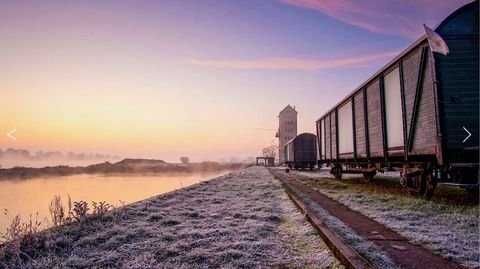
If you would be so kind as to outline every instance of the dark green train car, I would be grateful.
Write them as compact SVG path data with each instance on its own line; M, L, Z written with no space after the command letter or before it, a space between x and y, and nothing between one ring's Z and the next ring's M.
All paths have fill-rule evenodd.
M289 168L293 168L297 169L302 168L308 168L313 169L317 162L317 152L316 135L309 133L303 133L298 135L287 143L284 148L284 157L285 163Z
M456 185L478 192L479 147L479 2L475 1L455 11L434 29L446 42L451 52L447 55L431 52L426 35L422 37L399 55L321 117L317 122L317 142L319 146L319 164L328 164L332 166L331 172L339 179L343 173L363 173L366 180L370 180L379 170L394 169L401 171L401 185L415 189L427 197L431 196L437 183Z

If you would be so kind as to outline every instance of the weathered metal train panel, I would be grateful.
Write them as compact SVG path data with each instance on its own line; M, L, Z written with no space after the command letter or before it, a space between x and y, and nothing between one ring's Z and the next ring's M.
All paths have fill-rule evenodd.
M356 140L356 146L357 156L362 157L366 157L366 150L365 129L364 106L363 90L354 95L355 125L355 131L354 129Z
M316 161L317 156L316 153L316 136L313 134L307 133L303 133L294 138L291 144L293 144L295 162L312 161Z
M375 79L372 84L367 87L367 109L368 125L368 129L370 152L370 157L383 157L383 149L382 126L381 112L380 95L380 88L379 79Z
M313 168L317 161L317 139L316 135L309 133L303 133L290 140L284 147L284 151L285 163L289 165L289 167L296 168Z
M472 155L477 155L477 159L469 160L463 159L460 161L469 162L478 162L479 132L479 66L479 6L477 1L472 8L466 8L459 12L456 16L449 18L436 29L442 36L449 47L450 52L447 56L439 55L435 55L435 59L437 70L437 78L440 82L439 86L440 119L443 124L442 131L447 150L460 151L470 148L476 148L477 153ZM473 134L464 142L467 135L463 128L464 127Z
M339 153L342 158L345 154L353 155L353 133L352 102L348 100L345 104L338 108L338 141Z

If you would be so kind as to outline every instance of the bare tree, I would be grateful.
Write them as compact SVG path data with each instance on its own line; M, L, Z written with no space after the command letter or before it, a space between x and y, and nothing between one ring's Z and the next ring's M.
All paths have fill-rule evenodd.
M275 144L273 144L267 147L263 148L262 153L263 156L266 157L276 157L278 149L278 146Z
M180 156L180 161L184 164L188 164L190 160L189 161L189 157L183 156L181 158Z

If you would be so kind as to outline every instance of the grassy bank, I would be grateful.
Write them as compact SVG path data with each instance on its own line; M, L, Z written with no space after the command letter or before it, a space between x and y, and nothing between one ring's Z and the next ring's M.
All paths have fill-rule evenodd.
M0 268L30 267L117 268L282 268L338 268L342 267L315 232L289 200L278 182L264 168L252 167L170 193L158 196L111 211L103 216L54 228L31 236L18 246L21 253L17 256L4 246L0 251Z

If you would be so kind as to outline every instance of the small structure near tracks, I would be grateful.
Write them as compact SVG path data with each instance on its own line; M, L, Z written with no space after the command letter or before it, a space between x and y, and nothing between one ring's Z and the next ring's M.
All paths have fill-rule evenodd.
M261 165L266 166L274 166L275 164L275 158L273 157L256 157L256 164L257 166Z

